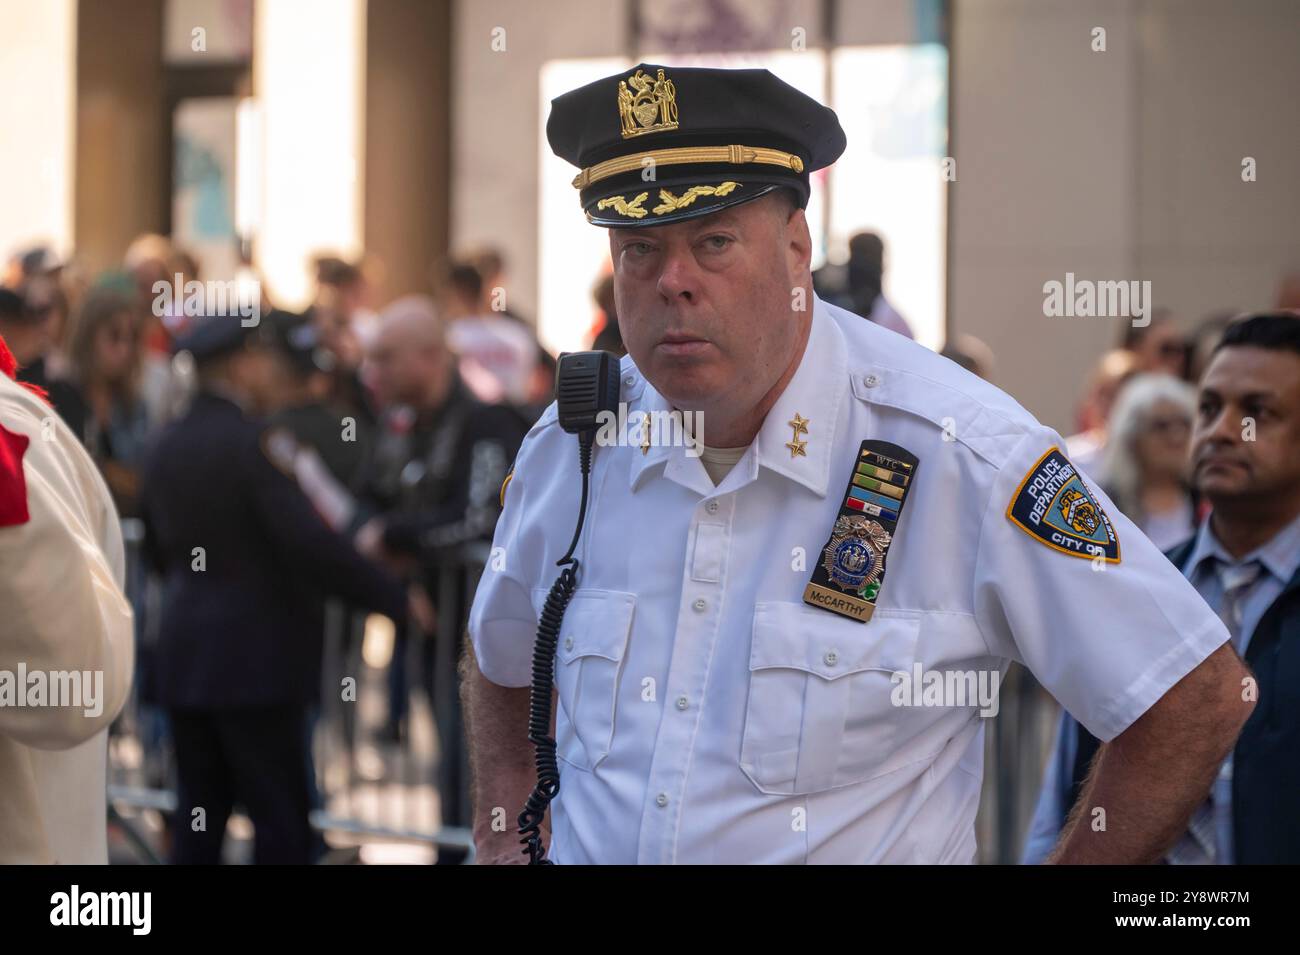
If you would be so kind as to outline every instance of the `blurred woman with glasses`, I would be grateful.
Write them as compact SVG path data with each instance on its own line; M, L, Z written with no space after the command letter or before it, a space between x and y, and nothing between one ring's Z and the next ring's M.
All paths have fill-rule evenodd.
M151 423L139 389L142 352L141 329L136 308L129 297L111 288L92 289L75 315L66 345L71 379L82 405L81 439L102 472L121 516L137 514L138 471Z
M1167 374L1143 374L1133 377L1120 392L1112 413L1100 477L1104 488L1115 503L1161 550L1168 550L1188 538L1195 529L1196 508L1188 480L1188 450L1195 409L1195 393L1193 387Z

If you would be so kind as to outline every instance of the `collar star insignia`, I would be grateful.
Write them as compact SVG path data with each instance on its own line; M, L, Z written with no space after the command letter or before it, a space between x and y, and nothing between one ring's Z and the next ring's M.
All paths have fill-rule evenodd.
M648 414L644 421L641 433L641 438L640 449L643 456L648 454L650 447L650 420Z
M807 442L798 440L800 435L809 433L808 426L810 419L803 418L797 411L792 419L788 423L793 429L792 440L784 445L791 451L791 459L801 456L806 456L805 449Z

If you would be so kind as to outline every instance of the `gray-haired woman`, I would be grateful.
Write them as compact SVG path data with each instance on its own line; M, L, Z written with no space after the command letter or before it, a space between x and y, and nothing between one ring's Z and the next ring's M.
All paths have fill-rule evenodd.
M1188 446L1195 413L1195 391L1190 385L1166 374L1139 374L1126 383L1115 404L1109 423L1109 439L1103 458L1100 480L1112 500L1161 550L1168 550L1189 537L1195 528L1195 504L1187 479Z

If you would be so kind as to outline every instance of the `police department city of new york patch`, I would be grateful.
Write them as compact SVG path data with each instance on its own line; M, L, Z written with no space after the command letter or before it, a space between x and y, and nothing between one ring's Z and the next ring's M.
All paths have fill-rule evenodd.
M872 616L885 574L887 554L894 540L898 521L915 473L918 459L905 449L887 442L867 440L861 443L858 456L828 541L822 550L822 558L805 589L804 602L866 624Z
M1095 496L1089 489L1075 468L1057 447L1053 447L1036 462L1023 479L1007 509L1007 517L1029 535L1049 547L1072 556L1088 559L1101 558L1108 563L1120 563L1120 547L1114 527Z

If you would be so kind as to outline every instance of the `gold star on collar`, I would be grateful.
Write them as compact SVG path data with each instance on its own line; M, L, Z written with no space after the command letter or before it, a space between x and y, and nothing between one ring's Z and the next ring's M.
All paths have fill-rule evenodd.
M810 419L803 418L797 411L794 418L787 423L793 428L792 441L784 444L791 452L791 459L800 456L806 456L805 448L808 442L799 440L800 433L809 434L808 426Z

